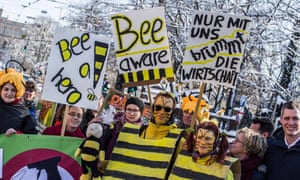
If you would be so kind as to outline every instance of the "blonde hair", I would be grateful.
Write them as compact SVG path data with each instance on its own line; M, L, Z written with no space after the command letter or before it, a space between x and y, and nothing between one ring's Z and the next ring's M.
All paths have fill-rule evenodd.
M244 136L244 144L246 148L246 150L249 156L256 155L260 157L261 158L263 158L267 148L267 143L264 137L260 134L246 127L243 128L239 130L238 130L237 134L238 134L242 133Z

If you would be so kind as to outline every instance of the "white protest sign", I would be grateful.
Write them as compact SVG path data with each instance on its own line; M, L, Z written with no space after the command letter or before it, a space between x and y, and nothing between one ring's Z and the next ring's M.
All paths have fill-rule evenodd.
M150 8L115 14L111 16L113 27L113 35L115 44L117 61L118 63L119 76L121 83L130 84L151 84L159 82L164 77L170 80L174 80L174 76L171 59L166 26L164 9L162 6L157 8Z
M98 107L98 98L101 93L101 89L105 71L109 49L109 39L104 38L101 36L85 32L80 32L64 28L58 28L56 31L50 54L44 86L42 95L42 99L65 104L73 105L96 110Z
M250 20L248 17L226 14L208 12L196 11L193 17L188 41L182 66L180 70L181 76L183 82L188 82L192 81L209 83L227 86L233 88L235 84L242 60L245 45L249 34Z

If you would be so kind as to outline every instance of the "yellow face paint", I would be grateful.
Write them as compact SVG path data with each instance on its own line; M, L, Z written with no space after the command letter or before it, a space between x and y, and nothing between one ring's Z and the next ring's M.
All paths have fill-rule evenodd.
M154 103L153 105L154 107L153 112L153 116L155 120L155 124L157 125L161 125L165 124L170 120L173 109L173 102L171 98L163 97L164 96L160 96L156 98Z
M209 130L200 128L199 130L198 128L197 135L195 137L196 144L195 149L196 150L200 153L200 155L206 154L212 151L213 151L213 146L216 138L213 132Z

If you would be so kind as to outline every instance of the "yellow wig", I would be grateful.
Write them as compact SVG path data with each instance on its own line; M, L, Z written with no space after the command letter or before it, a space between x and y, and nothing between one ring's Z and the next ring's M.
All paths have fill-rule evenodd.
M9 68L6 70L0 71L0 85L1 89L2 87L5 83L9 83L13 84L16 88L17 92L16 93L16 98L21 98L23 95L25 91L25 82L23 78L23 75L15 70L16 69Z
M209 120L210 115L209 111L210 107L209 105L205 100L201 99L200 102L198 109L196 111L196 116L199 122L200 121L201 123L202 119L208 118ZM190 96L184 97L182 100L182 110L184 111L188 111L190 113L194 112L196 107L197 101L198 99L195 97L191 95Z

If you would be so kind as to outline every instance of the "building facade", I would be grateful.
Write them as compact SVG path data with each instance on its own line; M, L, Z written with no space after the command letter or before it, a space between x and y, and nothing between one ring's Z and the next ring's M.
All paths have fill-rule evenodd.
M14 48L12 48L17 41L16 42L17 39L21 40L24 39L24 28L25 24L23 23L12 21L7 18L2 16L3 12L3 9L0 9L0 68L3 68L4 64L9 60L13 58L10 55Z

